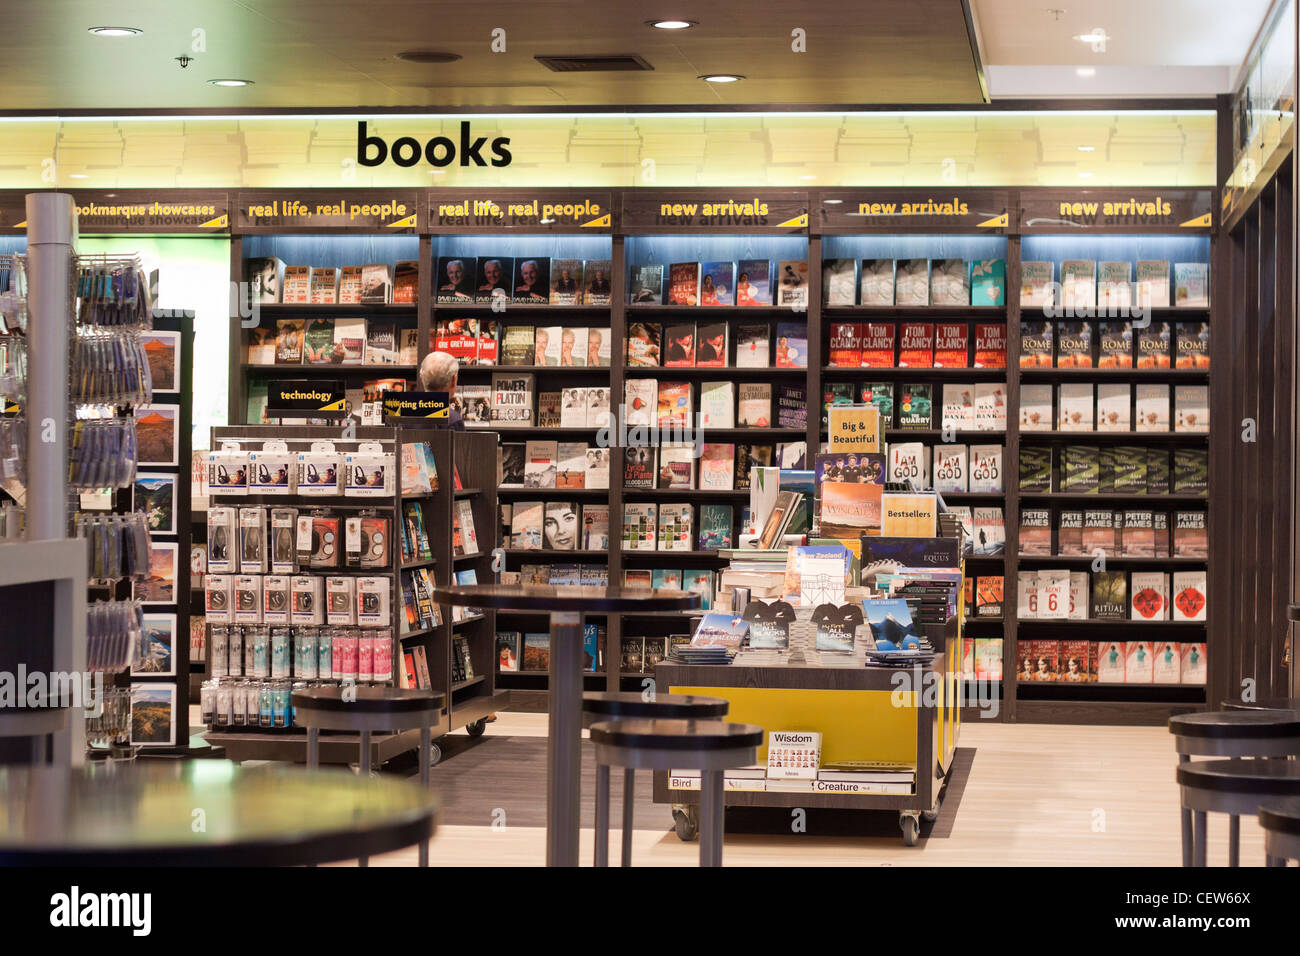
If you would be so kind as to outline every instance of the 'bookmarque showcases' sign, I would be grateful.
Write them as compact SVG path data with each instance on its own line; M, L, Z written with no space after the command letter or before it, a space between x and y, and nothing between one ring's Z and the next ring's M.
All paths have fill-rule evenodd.
M223 191L125 189L107 190L67 190L73 197L77 208L79 233L83 235L107 234L116 235L140 234L159 235L224 235L230 233L229 194ZM6 193L0 208L0 231L23 233L27 229L25 193Z

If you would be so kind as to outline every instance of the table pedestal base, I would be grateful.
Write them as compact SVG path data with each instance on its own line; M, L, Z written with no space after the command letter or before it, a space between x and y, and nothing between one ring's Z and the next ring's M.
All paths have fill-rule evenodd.
M578 865L579 830L580 826L583 633L581 614L572 612L552 612L550 616L549 719L550 723L547 748L547 866L573 867Z

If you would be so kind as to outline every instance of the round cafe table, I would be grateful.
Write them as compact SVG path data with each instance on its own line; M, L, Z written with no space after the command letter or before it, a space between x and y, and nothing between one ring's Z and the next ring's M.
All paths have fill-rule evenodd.
M580 822L580 770L581 766L583 613L664 612L697 609L700 596L690 592L661 589L583 586L497 585L436 586L433 590L434 600L442 604L550 614L549 692L549 721L547 763L547 866L577 866Z
M276 866L317 864L388 852L428 840L435 828L436 801L428 790L407 780L361 778L345 770L310 770L277 764L246 769L224 760L136 761L120 763L97 762L78 768L35 766L0 766L0 866Z

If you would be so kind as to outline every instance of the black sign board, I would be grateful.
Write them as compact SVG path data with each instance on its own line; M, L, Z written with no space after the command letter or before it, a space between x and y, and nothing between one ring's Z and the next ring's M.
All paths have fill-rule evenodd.
M272 417L342 418L347 415L347 405L344 386L341 381L323 380L274 380L268 383L267 414Z
M240 190L235 196L234 231L238 233L276 233L296 230L361 233L410 234L417 232L419 195L417 190L368 188L354 189L284 189Z
M841 189L820 191L815 197L813 231L825 234L888 232L967 233L1005 234L1011 229L1011 200L1008 190L986 189L954 189L937 187L898 190L882 189L859 190Z
M451 399L449 392L436 392L414 391L396 392L387 390L382 393L383 412L386 418L413 418L446 420L450 418Z
M66 189L61 191L72 195L77 208L79 232L84 235L141 235L226 235L230 233L229 194L219 190L150 189L90 190ZM27 228L25 190L5 191L0 207L0 232L23 233Z
M432 189L425 192L425 220L431 233L462 233L468 229L487 233L516 231L574 233L610 233L614 227L609 191L566 190L486 189L444 190Z
M684 232L719 233L749 232L806 235L808 231L809 194L805 191L727 189L629 190L622 193L620 230L630 234Z
M1210 232L1214 223L1214 191L1210 189L1109 188L1080 190L1046 189L1021 190L1020 195L1019 232L1027 234L1072 232L1093 230L1106 232L1155 233Z

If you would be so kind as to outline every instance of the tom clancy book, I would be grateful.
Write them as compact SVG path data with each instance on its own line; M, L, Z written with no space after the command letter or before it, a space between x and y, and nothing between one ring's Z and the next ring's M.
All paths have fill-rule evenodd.
M282 284L282 296L281 301L287 304L306 304L310 302L310 266L285 266Z
M1169 452L1167 448L1147 448L1147 494L1168 494L1170 490L1170 469Z
M1056 366L1060 368L1089 368L1093 367L1092 352L1092 325L1087 322L1059 322L1056 329L1057 339L1057 357Z
M629 288L630 304L663 304L664 268L662 264L633 266Z
M1048 509L1022 508L1020 518L1019 553L1023 555L1045 556L1052 554L1051 527L1051 514Z
M1133 364L1133 328L1131 322L1100 322L1099 327L1099 349L1098 368L1108 369L1123 368L1131 368Z
M736 304L734 263L730 261L722 262L706 262L702 264L700 292L700 306L732 306Z
M393 281L393 272L392 267L386 264L367 264L362 266L360 303L365 304L386 304L392 301Z
M1035 321L1021 322L1021 341L1020 368L1050 368L1053 364L1053 348L1054 326L1051 321Z
M1137 330L1136 352L1137 356L1136 366L1140 369L1167 369L1171 367L1171 323L1152 321L1147 327Z
M601 306L611 304L611 260L597 259L583 262L582 277L582 294L578 304Z
M535 334L533 326L511 325L504 328L501 344L501 365L506 366L531 366L535 364Z
M448 257L439 257L437 264L437 271L435 275L435 291L437 304L465 305L474 302L475 283L477 260L473 257Z
M1057 534L1058 540L1057 553L1064 556L1080 556L1086 553L1083 548L1083 512L1075 510L1064 510L1059 513Z
M1177 511L1174 515L1172 554L1176 557L1203 558L1208 557L1208 537L1205 511Z
M554 258L550 262L549 305L577 305L582 303L583 295L583 260Z
M698 262L671 263L669 269L668 292L667 304L681 306L699 306L700 266Z
M550 257L536 257L524 258L514 259L514 268L511 289L511 299L514 304L536 305L549 303L550 293Z
M895 368L895 336L896 324L891 322L869 322L862 325L862 340L861 363L862 367L883 368Z
M330 319L306 319L303 343L303 364L334 364L334 321Z
M278 320L276 343L275 364L299 364L303 363L304 345L304 321L300 319Z
M741 325L737 327L736 340L736 355L735 368L766 368L771 366L770 351L771 328L767 325Z
M936 259L931 262L930 277L930 306L966 306L971 304L967 262L963 259Z
M895 302L895 261L891 259L865 259L861 261L860 292L860 303L864 306L893 306Z
M1172 493L1186 495L1203 495L1207 494L1208 462L1208 451L1203 448L1174 448L1173 455Z
M899 404L898 427L902 429L925 430L933 428L933 387L930 383L904 384L899 393Z
M859 367L862 363L862 342L861 333L863 325L852 322L834 322L829 324L829 344L828 353L829 365L833 367Z
M396 304L412 304L416 302L418 291L418 262L413 260L398 260L395 266L392 302Z
M1126 573L1122 571L1105 571L1092 573L1092 588L1091 617L1095 619L1108 620L1124 620L1127 615L1128 605Z
M660 343L662 326L658 323L642 322L629 322L627 328L627 343L626 358L628 366L647 367L656 367L660 365Z
M777 305L783 306L808 305L808 264L806 260L782 260L777 263Z
M1208 322L1181 322L1177 324L1176 345L1176 368L1183 369L1208 370L1210 365L1209 341L1210 331Z
M895 275L895 305L902 307L928 306L930 294L930 263L928 259L905 259L897 261Z
M823 304L828 307L845 306L853 306L856 302L856 260L844 258L823 259Z
M345 266L340 269L337 302L341 304L359 304L361 301L363 266Z
M744 259L737 262L736 304L743 307L768 306L772 304L773 296L770 260Z
M339 269L335 267L312 267L310 281L310 300L312 304L333 304L337 302Z
M935 327L933 366L937 368L967 368L969 355L968 326L964 323L937 323Z
M975 325L975 355L974 368L1005 368L1007 344L1005 323L981 323Z
M1052 451L1051 447L1026 446L1022 445L1019 450L1019 487L1021 492L1036 493L1051 492L1052 462Z
M900 333L898 366L912 368L930 368L934 366L934 347L935 325L931 323L903 323Z

